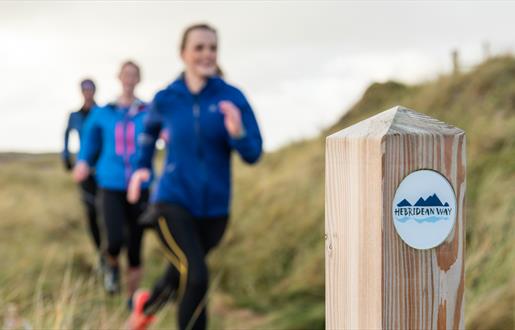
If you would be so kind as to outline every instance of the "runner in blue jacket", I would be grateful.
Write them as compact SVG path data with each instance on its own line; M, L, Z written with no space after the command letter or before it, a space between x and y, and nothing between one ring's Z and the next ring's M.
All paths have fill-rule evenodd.
M138 163L138 168L150 168L155 148L154 145L163 127L169 131L169 139L163 175L151 200L156 203L176 203L181 205L196 217L209 217L224 216L229 213L229 207L231 184L231 153L235 149L246 162L255 163L261 154L261 138L257 123L249 104L241 92L218 77L207 77L204 88L197 94L192 94L186 85L185 76L181 75L176 81L156 95L146 126L144 134L139 138L143 143L141 149L141 156ZM224 124L224 107L238 107L244 129L239 136L231 136Z
M126 199L127 190L130 178L137 165L138 153L140 149L137 143L137 136L143 132L143 123L148 111L147 105L135 97L134 90L140 79L140 69L134 62L128 61L122 65L119 76L123 89L123 95L115 102L95 109L85 122L83 144L78 157L78 162L74 170L74 176L77 181L82 181L90 172L90 168L95 167L95 174L100 189L100 202L107 232L107 255L108 265L104 280L105 289L110 293L117 293L120 289L120 279L118 257L123 246L127 247L129 269L127 276L127 290L130 298L138 286L141 278L141 249L143 233L143 227L138 224L137 220L145 208L148 195L149 182L143 184L143 197L137 204L129 204Z
M205 259L208 252L220 242L228 222L231 194L231 154L235 150L246 163L256 163L262 152L262 140L256 119L250 105L241 91L227 83L217 75L217 32L209 25L194 25L185 31L181 45L181 56L185 64L185 72L169 86L156 95L140 141L142 147L138 165L140 169L134 173L129 189L128 199L133 202L138 201L140 186L149 179L155 143L160 131L164 128L168 133L164 170L152 197L153 204L141 220L154 225L166 251L165 255L170 264L166 272L155 285L152 292L138 291L134 298L135 307L129 321L130 329L144 329L153 321L154 315L171 297L175 297L179 305L179 329L206 329L206 295L208 284L208 272Z

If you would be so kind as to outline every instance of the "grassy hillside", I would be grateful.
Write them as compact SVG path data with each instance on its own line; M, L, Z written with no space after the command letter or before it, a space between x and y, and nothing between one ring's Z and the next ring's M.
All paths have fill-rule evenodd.
M85 234L85 224L77 190L70 178L64 171L57 155L43 155L39 156L4 154L0 156L0 273L0 316L15 306L19 310L18 314L29 322L35 329L50 328L70 329L119 328L127 316L124 305L124 299L106 297L92 267L95 263L92 246ZM147 251L150 257L158 255L156 244L149 244ZM161 263L156 259L151 259L148 264L152 266L149 272L156 272L156 267Z
M466 324L469 329L513 329L515 298L515 125L515 59L506 57L494 59L481 65L469 73L457 76L444 76L434 81L412 86L392 82L372 85L346 115L318 138L299 142L265 156L261 164L255 167L236 165L232 223L222 245L211 257L214 292L210 297L211 329L324 329L324 136L397 104L401 104L444 120L466 130L468 137L467 256L466 265ZM3 154L0 158L0 314L14 308L36 328L86 329L99 328L110 329L121 328L126 315L124 299L105 297L91 267L94 262L75 185L64 171L56 155L31 156ZM146 266L145 286L149 286L163 268L164 260L153 236L148 234L145 244ZM162 313L156 328L168 327L174 320L169 308Z
M470 73L454 76L445 76L433 81L409 87L398 82L377 83L370 86L359 101L332 127L319 138L297 143L267 156L258 168L238 167L234 203L233 222L222 251L218 253L215 262L217 269L224 269L223 288L236 297L239 303L267 313L271 316L270 326L292 328L324 328L324 136L398 104L423 112L466 130L468 138L468 168L466 278L466 327L472 329L513 329L515 303L515 59L510 56L491 60L480 65Z
M4 329L4 319L24 319L35 329L122 329L128 316L125 297L110 297L105 295L100 281L93 268L96 261L86 230L78 192L69 175L63 171L63 167L57 155L0 154L0 328ZM217 290L210 294L211 314L210 329L239 327L243 324L259 326L266 319L249 310L235 307L233 299ZM145 259L146 269L144 287L148 288L164 269L166 261L162 258L162 252L154 236L150 233L145 236ZM169 328L174 324L174 305L162 310L155 328ZM214 285L216 290L216 274L214 274Z

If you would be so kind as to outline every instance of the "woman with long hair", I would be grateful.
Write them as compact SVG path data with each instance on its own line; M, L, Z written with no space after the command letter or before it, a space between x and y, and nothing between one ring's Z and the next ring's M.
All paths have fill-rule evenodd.
M154 146L161 130L165 128L168 133L167 151L163 173L154 192L150 209L143 217L143 221L153 225L164 247L164 254L169 264L164 274L156 283L152 291L138 291L134 297L134 309L129 321L129 329L145 329L154 319L155 314L170 298L178 302L178 320L180 329L205 329L207 321L206 311L208 282L207 255L221 240L229 219L231 188L231 154L235 150L246 163L256 163L262 152L262 140L258 125L250 105L241 91L225 82L219 75L217 60L217 31L206 23L191 26L185 30L180 46L180 54L184 64L184 72L169 86L155 96L143 134L140 139L142 146L139 168L132 176L128 196L130 202L139 201L141 187L150 179Z
M107 234L107 267L104 277L104 285L107 292L113 294L120 291L119 255L123 246L127 247L128 263L129 267L127 273L127 291L130 298L135 291L142 277L141 264L141 251L143 232L143 227L136 221L145 209L148 196L149 182L142 184L142 195L138 203L128 203L126 196L130 178L136 167L136 161L139 150L137 142L137 137L143 130L144 119L148 113L148 106L135 96L135 89L141 78L140 67L130 60L122 64L118 77L122 86L122 94L116 101L95 109L85 122L85 130L84 143L79 153L78 160L73 173L76 181L80 182L86 179L91 172L90 168L95 167L95 173L100 189L100 209L104 222ZM148 174L152 173L151 167Z

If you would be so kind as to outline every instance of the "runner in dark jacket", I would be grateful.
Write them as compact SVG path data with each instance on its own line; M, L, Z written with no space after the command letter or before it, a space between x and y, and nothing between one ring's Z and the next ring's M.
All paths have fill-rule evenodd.
M93 110L96 105L94 98L96 87L94 83L91 79L85 79L80 84L81 91L84 100L82 108L77 111L70 113L64 136L64 146L62 154L64 165L67 170L71 170L74 165L74 156L69 149L69 139L72 132L74 132L79 136L80 149L83 145L83 127L86 120ZM90 174L86 179L79 184L82 202L84 203L88 221L89 229L95 248L99 256L98 269L101 272L105 266L105 258L102 252L102 242L99 226L95 202L97 193L97 184L94 175Z

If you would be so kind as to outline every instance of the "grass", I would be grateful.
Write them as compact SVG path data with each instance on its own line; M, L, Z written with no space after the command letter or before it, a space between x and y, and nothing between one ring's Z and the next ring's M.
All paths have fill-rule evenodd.
M234 202L233 223L224 246L215 261L217 267L226 269L223 288L232 294L240 304L273 315L271 328L303 329L324 328L324 242L323 238L324 214L324 136L398 104L423 112L466 130L468 162L466 277L466 327L470 329L513 329L515 304L515 142L515 59L508 56L493 59L480 65L469 73L443 77L411 87L397 82L375 83L366 90L361 98L336 124L325 131L320 137L307 141L300 141L266 156L260 166L254 169L238 167Z
M316 138L297 142L266 156L257 167L242 166L236 159L233 207L229 229L220 248L210 257L211 273L218 283L210 298L211 329L324 329L324 136L395 105L400 104L431 115L466 130L468 142L466 281L466 329L513 329L515 304L515 89L515 59L509 56L492 59L466 74L440 77L436 80L410 86L395 82L373 84L364 93L362 98L339 121ZM62 169L57 155L5 155L0 155L0 311L7 311L16 306L18 313L36 328L85 329L99 328L108 329L121 328L127 315L124 298L105 297L91 267L95 263L90 242L85 234L85 225L76 187ZM149 287L165 265L154 236L147 235L145 245L146 276L144 286ZM155 328L167 328L174 323L173 307L169 307L160 314L160 321Z
M27 321L35 329L119 329L123 327L128 315L125 296L106 296L94 267L97 261L87 234L77 188L63 170L57 155L24 155L2 154L0 158L0 232L0 318L5 312L4 319L16 319L15 315L7 317L8 310L17 309L16 314ZM148 289L166 267L157 239L151 233L147 233L145 239L145 257L146 269L144 285ZM211 303L216 309L225 313L240 313L230 320L233 324L251 321L258 325L260 319L253 314L245 310L232 305L232 300L226 297L222 300L211 295ZM168 328L175 323L175 306L169 306L160 313L155 329ZM219 313L212 313L211 328L218 329L230 326Z

